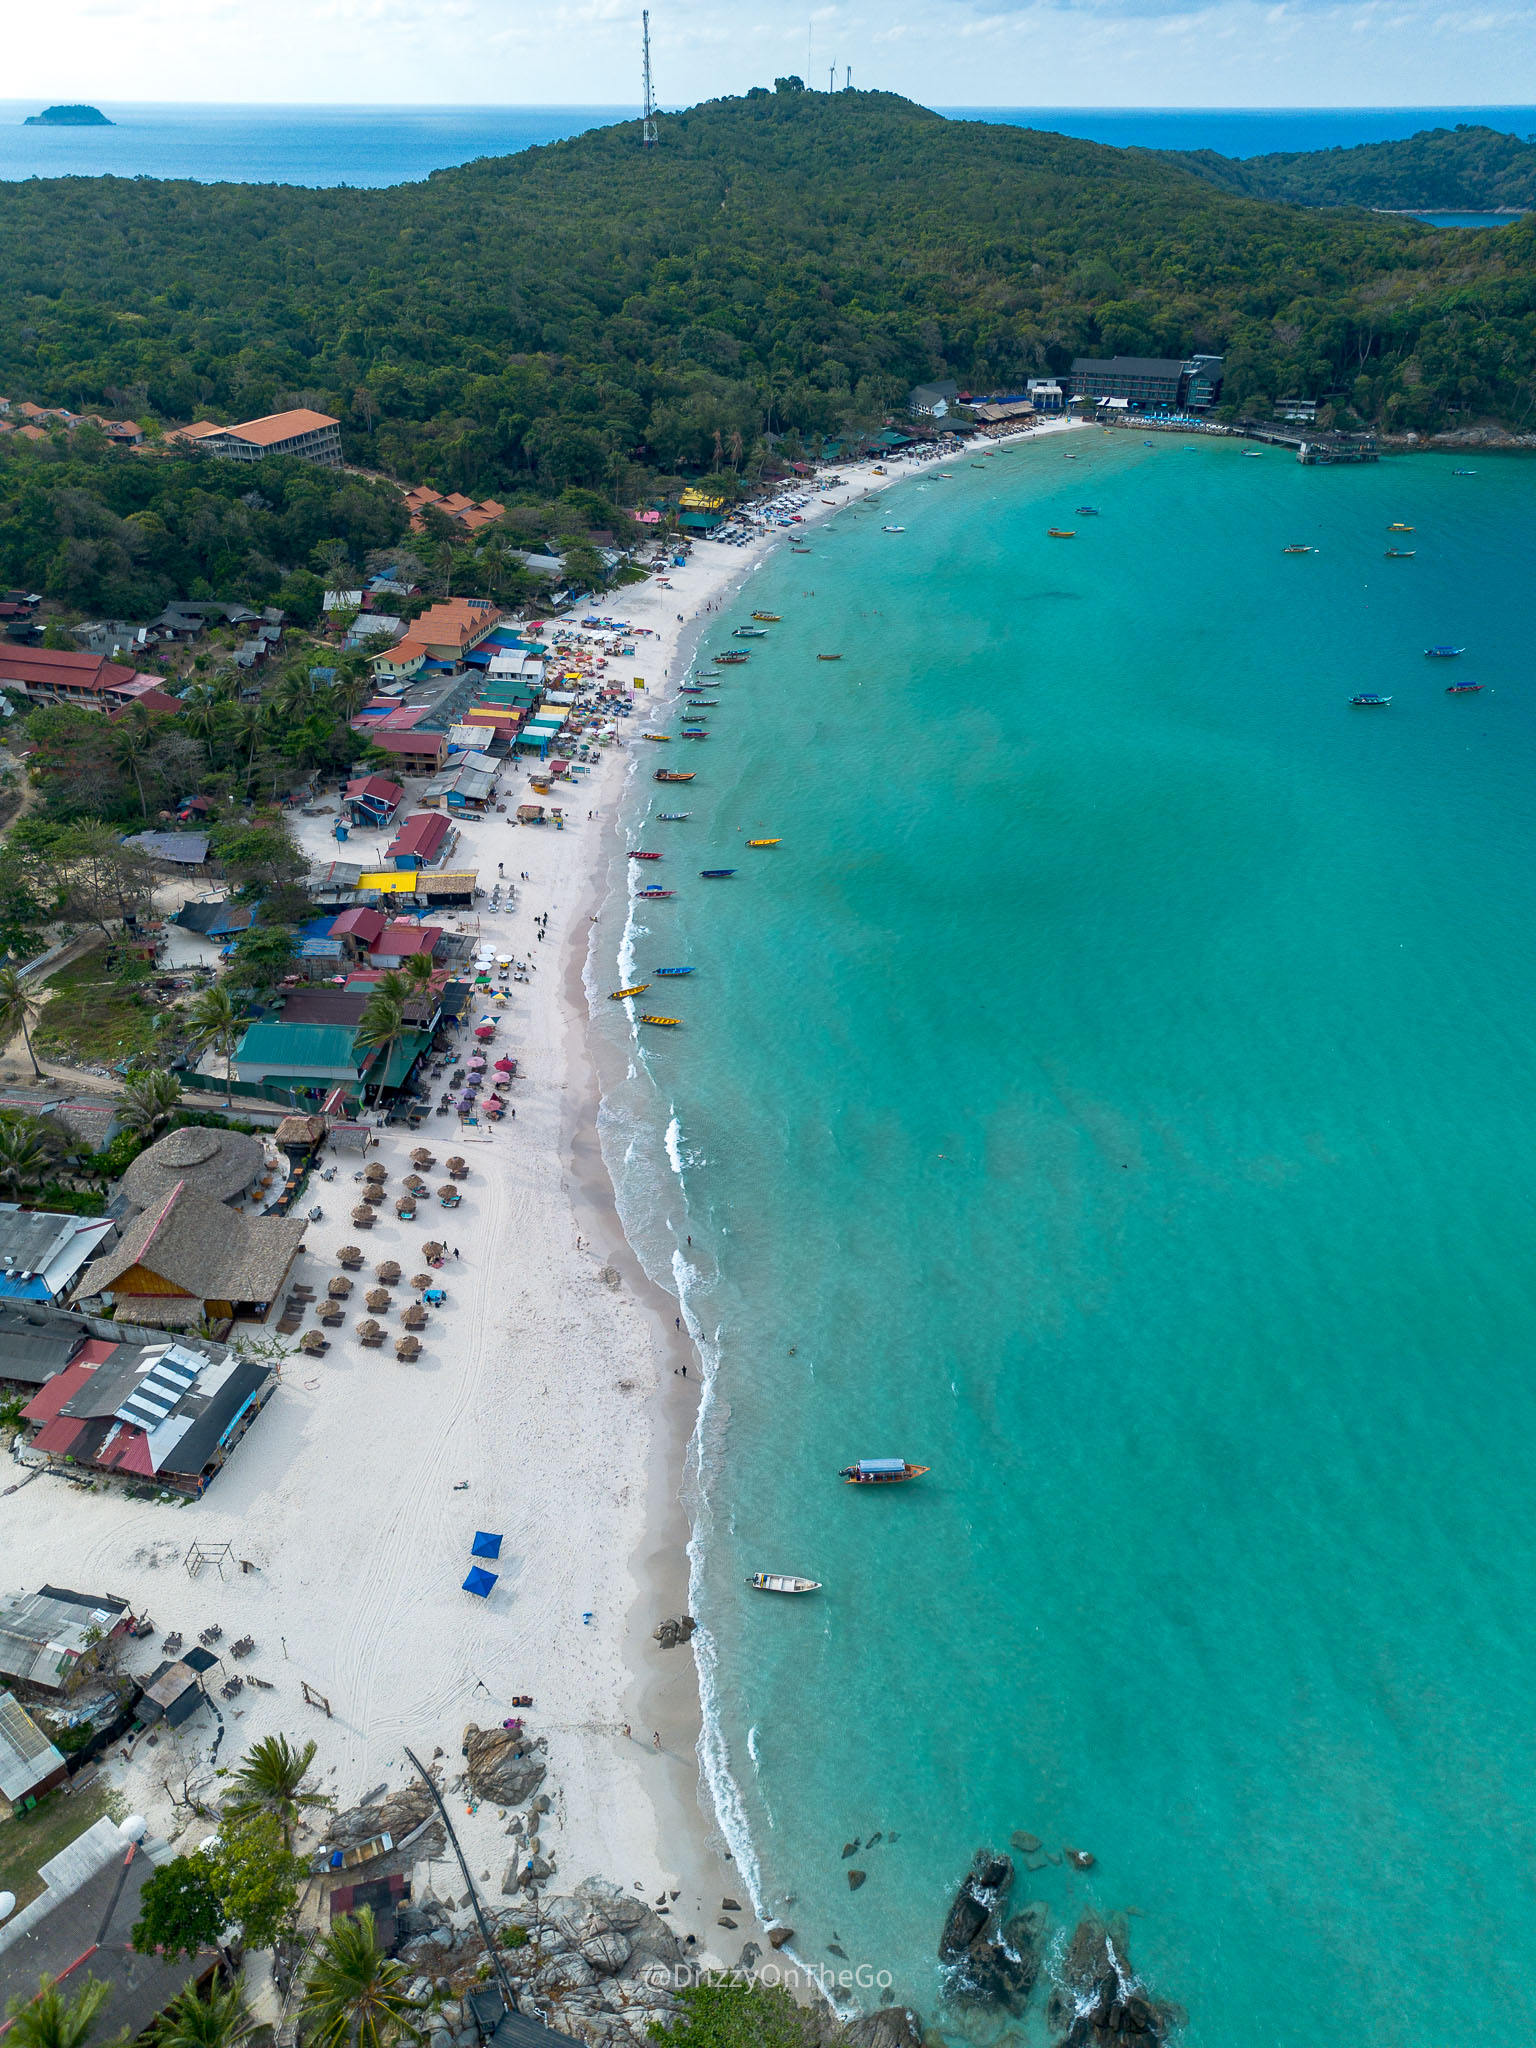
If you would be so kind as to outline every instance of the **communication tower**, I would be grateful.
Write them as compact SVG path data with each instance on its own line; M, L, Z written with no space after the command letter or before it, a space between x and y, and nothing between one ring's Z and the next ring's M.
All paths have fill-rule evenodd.
M653 92L649 32L649 10L643 10L643 103L642 147L655 147L658 138L655 117L655 104Z

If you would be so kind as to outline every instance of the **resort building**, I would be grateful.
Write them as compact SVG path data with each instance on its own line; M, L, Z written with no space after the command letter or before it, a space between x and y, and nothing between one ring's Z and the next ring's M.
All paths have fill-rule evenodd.
M40 1977L60 1981L63 1993L70 1997L89 1979L105 1984L108 1996L97 2018L101 2039L131 2040L147 2032L159 2015L186 1989L212 1976L221 1959L212 1948L191 1959L139 1954L132 1946L131 1931L144 1912L141 1895L145 1884L171 1852L162 1844L154 1844L154 1861L140 1841L144 1823L101 1818L38 1867L45 1889L0 1926L0 2009L37 1998ZM0 1784L9 1789L9 1770L4 1771ZM0 1737L0 1756L10 1744ZM9 1723L11 1702L3 1711Z
M141 678L135 669L95 654L0 643L0 690L16 694L34 703L76 703L98 708L132 701L134 685L154 686L157 678Z
M1179 410L1208 408L1219 396L1222 380L1223 358L1199 354L1187 360L1117 357L1108 360L1075 358L1070 377L1073 396L1100 401L1120 399L1133 409Z
M265 1216L243 1217L223 1202L179 1180L167 1196L146 1208L128 1224L117 1247L85 1269L74 1298L109 1301L124 1320L156 1328L191 1328L240 1318L261 1321L282 1291L303 1244L304 1221Z
M225 427L203 422L178 431L175 438L223 458L247 462L257 462L269 455L291 456L333 467L341 467L340 421L316 411L300 408Z
M64 1781L68 1773L65 1758L11 1694L0 1689L0 1795L10 1802L17 1815L35 1804L39 1797ZM0 1966L0 1993L3 1993L4 1975Z
M110 1641L126 1633L133 1618L127 1601L111 1595L94 1596L45 1585L33 1593L19 1592L0 1603L0 1677L64 1697L99 1665Z
M79 1272L115 1234L117 1225L111 1220L37 1209L24 1209L13 1203L0 1203L0 1298L51 1303L67 1294Z
M916 385L909 394L908 409L913 417L943 420L959 399L959 387L953 380Z

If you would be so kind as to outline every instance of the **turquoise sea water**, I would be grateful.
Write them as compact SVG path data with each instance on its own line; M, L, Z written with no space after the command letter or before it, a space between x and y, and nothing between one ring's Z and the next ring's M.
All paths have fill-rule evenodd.
M426 178L434 170L516 151L638 116L637 108L621 106L499 106L478 101L450 106L333 106L99 102L112 128L29 127L24 124L45 102L0 99L0 179L96 175L377 187ZM1278 150L1327 148L1402 137L1426 128L1474 123L1521 135L1536 131L1536 107L1499 106L1483 108L1149 109L943 108L951 117L1036 127L1105 143L1172 149L1208 148L1242 157Z
M714 1376L703 1428L698 1581L717 1793L760 1904L791 1922L806 1961L870 1966L956 2036L989 2031L943 2008L934 1951L943 1914L974 1849L1021 1829L1097 1856L1087 1875L1050 1865L1014 1893L1048 1902L1060 1937L1085 1905L1130 1914L1132 1960L1154 1989L1187 2007L1190 2048L1373 2048L1528 2037L1536 2023L1536 1643L1532 1632L1536 1129L1531 1082L1536 985L1536 715L1529 624L1536 471L1516 460L1421 457L1332 472L1223 445L1083 434L915 479L763 567L705 646L757 607L785 617L719 685L708 744L642 749L633 831L678 897L599 925L591 981L615 1072L603 1120L629 1229L653 1269L681 1283ZM699 970L646 996L685 1027L634 1046L607 1002L622 978L678 962ZM928 1479L870 1497L833 1478L860 1454L929 1463ZM757 1567L814 1575L825 1592L794 1602L745 1590ZM683 793L648 780L658 756L699 773ZM1415 525L1412 562L1382 558L1396 519ZM851 1859L869 1881L851 1896L841 1846L893 1831ZM1392 695L1389 710L1350 710L1356 689ZM1044 2039L1040 1990L1021 2036Z

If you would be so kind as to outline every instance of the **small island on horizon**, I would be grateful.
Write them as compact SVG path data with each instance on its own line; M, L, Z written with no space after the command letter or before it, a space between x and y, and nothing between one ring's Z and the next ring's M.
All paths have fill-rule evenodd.
M38 115L27 117L23 125L111 126L115 124L96 107L88 105L56 105L48 108Z

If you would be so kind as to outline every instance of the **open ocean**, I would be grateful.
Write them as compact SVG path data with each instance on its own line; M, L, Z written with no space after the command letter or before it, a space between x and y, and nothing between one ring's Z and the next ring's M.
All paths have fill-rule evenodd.
M1084 1908L1126 1915L1131 1959L1153 1990L1187 2007L1189 2048L1381 2048L1536 2037L1536 1721L1536 1485L1536 1089L1536 686L1522 604L1536 542L1534 472L1523 459L1426 455L1331 471L1222 443L1081 434L930 472L772 556L704 643L753 651L719 680L709 743L668 747L695 784L655 786L658 748L639 747L628 823L677 899L628 909L619 858L588 975L609 1075L602 1125L629 1233L652 1270L682 1289L709 1369L695 1562L711 1783L756 1899L795 1927L805 1961L881 1972L955 2041L993 2042L999 2029L942 2003L935 1944L972 1851L1020 1829L1098 1858L1086 1875L1049 1860L1013 1896L1047 1903L1057 1948ZM645 998L684 1027L633 1039L606 992L669 963L698 969ZM928 1463L929 1478L871 1496L833 1476L861 1454ZM760 1568L813 1575L826 1590L802 1601L751 1594L742 1580ZM731 641L751 608L783 614L766 641ZM1413 561L1383 559L1394 520L1413 525ZM1043 2042L1044 1984L1012 2041ZM1391 695L1388 710L1350 709L1358 689Z
M127 177L378 187L427 178L433 170L515 151L637 116L632 106L495 107L479 103L451 107L261 106L100 102L112 128L36 128L23 125L43 102L0 99L0 179L111 174ZM1225 110L1146 109L941 108L954 118L1034 126L1109 144L1172 149L1208 148L1238 158L1279 150L1316 149L1407 136L1421 129L1475 122L1520 135L1536 132L1536 107ZM1446 217L1444 225L1497 225L1499 216Z

